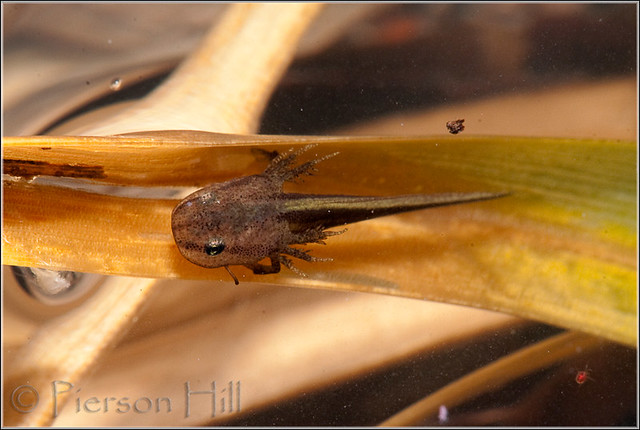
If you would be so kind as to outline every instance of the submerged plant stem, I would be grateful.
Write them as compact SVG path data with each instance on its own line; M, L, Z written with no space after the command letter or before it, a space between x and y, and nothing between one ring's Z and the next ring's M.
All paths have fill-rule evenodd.
M395 427L417 425L432 416L436 416L441 405L445 405L449 409L480 395L497 389L521 377L580 354L590 351L603 342L601 339L578 332L568 332L553 337L522 349L462 377L410 406L381 423L380 426Z

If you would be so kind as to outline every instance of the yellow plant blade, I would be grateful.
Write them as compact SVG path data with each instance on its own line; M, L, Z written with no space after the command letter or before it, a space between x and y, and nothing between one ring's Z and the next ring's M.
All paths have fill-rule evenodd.
M509 191L513 194L502 199L404 214L349 225L347 234L330 238L326 247L311 245L313 256L334 258L333 262L295 264L310 276L303 278L285 269L276 275L259 276L242 267L232 267L242 282L275 282L283 285L373 292L456 303L506 312L599 335L631 345L636 343L636 146L630 142L553 139L456 136L447 138L346 138L255 136L231 136L192 132L163 132L100 138L9 138L4 141L4 159L16 166L50 163L71 168L85 166L102 167L102 173L93 177L96 182L137 185L199 185L262 171L267 157L255 148L281 151L316 141L319 145L301 157L300 161L339 150L340 154L318 165L318 173L301 184L287 184L285 189L293 192L383 195L456 191ZM16 180L6 180L4 190L3 260L8 264L136 276L230 280L224 269L204 269L193 265L179 255L170 232L170 213L177 200L123 198Z

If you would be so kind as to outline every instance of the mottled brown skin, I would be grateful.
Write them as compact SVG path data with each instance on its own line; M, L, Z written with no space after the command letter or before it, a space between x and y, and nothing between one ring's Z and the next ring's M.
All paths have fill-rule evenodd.
M432 207L497 198L506 194L480 192L476 193L456 193L429 195L407 195L387 197L297 194L283 193L283 183L304 174L309 174L317 163L337 154L332 154L292 167L293 162L298 155L313 145L309 145L296 152L290 151L277 156L262 174L233 179L229 181L208 186L188 196L175 207L172 213L172 229L175 241L181 254L192 263L207 268L225 267L237 284L238 280L229 269L229 265L244 265L257 274L278 273L282 264L299 274L305 275L293 266L287 255L309 261L327 261L309 255L306 251L290 247L295 244L322 243L327 237L343 233L344 231L327 231L328 228L387 215ZM271 260L270 266L258 263L267 257Z

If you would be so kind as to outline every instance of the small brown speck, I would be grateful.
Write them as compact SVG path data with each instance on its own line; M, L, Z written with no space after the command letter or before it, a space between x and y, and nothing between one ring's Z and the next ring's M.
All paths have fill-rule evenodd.
M465 119L459 119L452 121L448 121L446 124L447 130L448 128L449 133L453 134L457 134L465 129L464 123Z

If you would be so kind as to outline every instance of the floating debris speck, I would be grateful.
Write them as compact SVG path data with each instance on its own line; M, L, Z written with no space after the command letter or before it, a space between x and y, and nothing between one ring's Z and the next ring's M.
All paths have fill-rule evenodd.
M464 123L465 119L459 119L452 121L448 121L446 124L447 130L448 128L449 133L453 134L457 134L465 129Z

